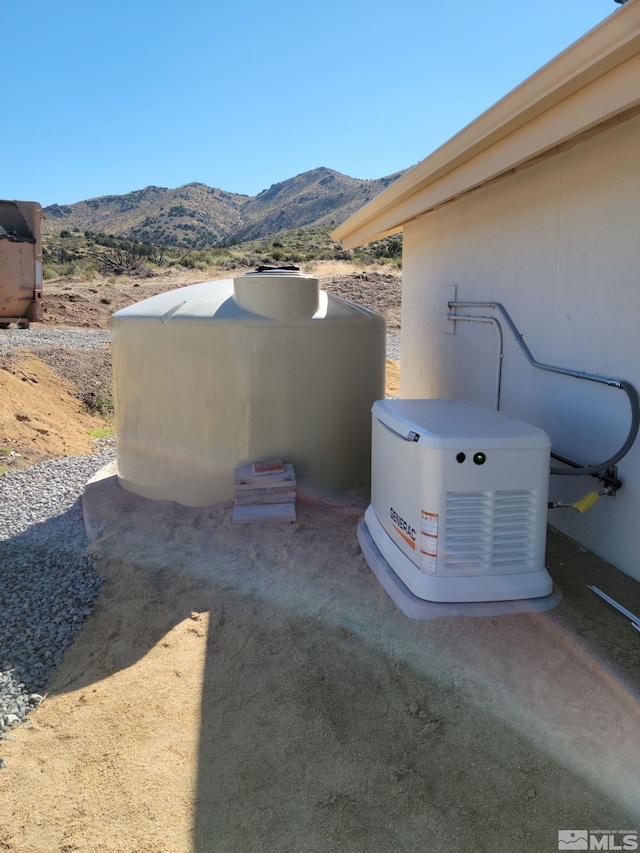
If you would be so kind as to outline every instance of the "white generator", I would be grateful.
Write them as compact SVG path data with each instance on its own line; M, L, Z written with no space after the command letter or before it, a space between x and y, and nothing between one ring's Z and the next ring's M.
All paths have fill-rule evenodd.
M505 414L466 401L440 400L380 400L373 405L372 450L372 497L365 515L366 528L385 561L413 595L428 602L495 602L544 597L551 593L554 586L545 566L550 439L543 430Z

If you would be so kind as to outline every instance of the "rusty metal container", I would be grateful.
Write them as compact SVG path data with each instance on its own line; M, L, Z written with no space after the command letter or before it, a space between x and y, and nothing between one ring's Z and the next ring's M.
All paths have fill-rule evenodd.
M9 324L15 323L24 328L28 327L30 321L41 321L43 317L42 290L42 252L41 221L44 215L40 203L34 202L0 200L0 328L6 328Z

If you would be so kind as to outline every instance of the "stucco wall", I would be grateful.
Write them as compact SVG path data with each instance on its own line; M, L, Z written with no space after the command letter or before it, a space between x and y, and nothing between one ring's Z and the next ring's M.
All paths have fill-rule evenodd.
M456 284L458 301L502 301L539 361L627 379L640 391L640 117L636 117L558 155L445 206L404 227L402 349L402 396L460 398L492 406L496 361L496 337L491 325L456 323L455 335L442 334L442 286ZM501 410L545 428L556 451L586 464L604 461L622 444L630 424L626 394L613 388L535 370L527 362L505 326L505 353ZM618 468L624 487L615 498L604 498L584 516L566 508L552 511L549 522L640 581L640 438ZM551 500L573 500L600 486L592 477L551 477Z

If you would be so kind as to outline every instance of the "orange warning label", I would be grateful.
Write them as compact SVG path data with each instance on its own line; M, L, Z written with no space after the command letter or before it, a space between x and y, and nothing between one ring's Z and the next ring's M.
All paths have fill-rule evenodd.
M438 528L438 514L430 513L422 510L421 514L420 569L424 572L435 575L437 564Z

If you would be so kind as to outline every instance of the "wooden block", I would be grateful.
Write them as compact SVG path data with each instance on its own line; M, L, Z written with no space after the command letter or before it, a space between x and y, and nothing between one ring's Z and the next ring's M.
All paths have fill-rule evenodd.
M285 469L285 466L282 460L278 459L273 459L271 460L258 461L252 463L252 473L258 476L273 474L283 473Z
M235 469L234 474L236 486L240 485L255 484L261 486L264 484L276 484L282 482L288 482L295 481L295 474L292 463L284 464L284 471L279 473L265 474L254 474L251 465L242 466Z
M277 485L271 485L266 482L263 488L257 484L244 484L235 486L236 496L249 496L253 495L257 496L265 494L275 494L288 492L296 490L296 480L284 482Z
M265 524L290 523L296 521L296 515L295 504L291 503L280 503L280 504L240 506L234 506L230 522L232 526L248 524Z
M241 494L236 497L235 506L257 505L283 503L290 503L295 502L296 496L296 491L280 492L274 494L249 495Z

